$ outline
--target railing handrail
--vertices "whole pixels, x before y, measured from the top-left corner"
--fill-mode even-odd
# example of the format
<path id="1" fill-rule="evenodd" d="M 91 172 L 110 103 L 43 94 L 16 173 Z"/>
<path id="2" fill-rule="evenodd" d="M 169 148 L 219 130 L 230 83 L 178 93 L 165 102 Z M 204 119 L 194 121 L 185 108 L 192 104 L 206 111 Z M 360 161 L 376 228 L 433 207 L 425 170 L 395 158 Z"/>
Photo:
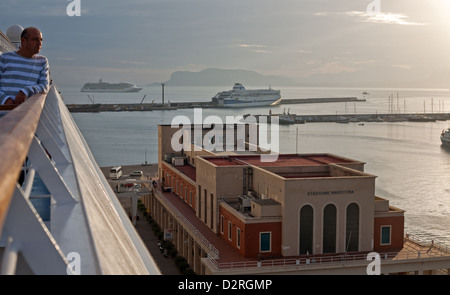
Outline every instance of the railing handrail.
<path id="1" fill-rule="evenodd" d="M 208 257 L 211 264 L 218 270 L 229 269 L 252 268 L 284 266 L 301 266 L 306 267 L 312 265 L 331 263 L 338 263 L 354 261 L 366 261 L 367 257 L 367 253 L 341 253 L 343 254 L 329 255 L 320 255 L 305 257 L 291 257 L 276 259 L 259 260 L 226 262 L 220 262 L 215 259 Z M 443 244 L 433 242 L 429 243 L 426 243 L 417 237 L 413 237 L 410 235 L 406 235 L 405 239 L 425 247 L 429 246 L 440 252 L 437 253 L 424 249 L 416 251 L 405 249 L 399 252 L 382 252 L 378 253 L 381 259 L 390 259 L 396 261 L 409 261 L 423 258 L 444 257 L 450 256 L 450 248 Z"/>
<path id="2" fill-rule="evenodd" d="M 2 157 L 0 163 L 0 235 L 1 235 L 3 224 L 7 215 L 12 196 L 18 179 L 38 124 L 45 100 L 47 94 L 36 94 L 17 107 L 10 111 L 0 119 L 0 148 Z"/>

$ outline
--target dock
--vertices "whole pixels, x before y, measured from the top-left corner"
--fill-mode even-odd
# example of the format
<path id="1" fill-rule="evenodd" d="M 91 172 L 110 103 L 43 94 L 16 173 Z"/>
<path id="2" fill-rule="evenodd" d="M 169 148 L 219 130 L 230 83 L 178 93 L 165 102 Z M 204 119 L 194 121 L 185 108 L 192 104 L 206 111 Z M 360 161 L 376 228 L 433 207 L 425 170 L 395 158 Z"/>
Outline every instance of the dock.
<path id="1" fill-rule="evenodd" d="M 279 116 L 279 124 L 283 125 L 296 124 L 328 122 L 345 123 L 384 122 L 426 122 L 445 121 L 450 120 L 450 113 L 423 113 L 419 114 L 415 113 L 405 113 L 403 114 L 355 114 L 339 115 L 341 114 L 333 115 L 308 115 L 286 114 L 279 114 L 263 115 L 259 114 L 255 115 L 248 114 L 244 115 L 244 119 L 248 116 L 254 116 L 259 123 L 259 117 L 265 117 L 266 122 L 271 124 L 271 118 L 275 116 Z"/>
<path id="2" fill-rule="evenodd" d="M 132 111 L 147 111 L 172 110 L 194 108 L 224 108 L 219 106 L 210 101 L 207 102 L 172 102 L 164 104 L 158 103 L 136 103 L 132 104 L 128 103 L 114 104 L 65 104 L 71 113 L 79 112 L 109 112 Z M 289 104 L 300 104 L 323 103 L 348 102 L 364 102 L 366 99 L 359 99 L 355 97 L 338 97 L 334 98 L 314 98 L 292 99 L 282 99 L 280 103 L 284 105 Z"/>

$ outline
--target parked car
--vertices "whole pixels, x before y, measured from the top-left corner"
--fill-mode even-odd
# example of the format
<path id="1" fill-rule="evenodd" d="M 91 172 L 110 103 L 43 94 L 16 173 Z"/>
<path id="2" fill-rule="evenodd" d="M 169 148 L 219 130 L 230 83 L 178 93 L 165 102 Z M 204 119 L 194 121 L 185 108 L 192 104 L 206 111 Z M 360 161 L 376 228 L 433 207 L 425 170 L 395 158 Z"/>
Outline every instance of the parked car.
<path id="1" fill-rule="evenodd" d="M 141 171 L 134 171 L 129 175 L 132 176 L 139 176 L 139 177 L 143 176 L 143 172 Z"/>

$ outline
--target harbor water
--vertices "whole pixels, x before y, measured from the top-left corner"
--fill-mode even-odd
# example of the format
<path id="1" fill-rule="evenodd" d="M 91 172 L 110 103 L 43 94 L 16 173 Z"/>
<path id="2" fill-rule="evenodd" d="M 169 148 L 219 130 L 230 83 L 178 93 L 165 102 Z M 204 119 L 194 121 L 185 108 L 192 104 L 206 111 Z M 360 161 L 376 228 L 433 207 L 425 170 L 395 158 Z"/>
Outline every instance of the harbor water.
<path id="1" fill-rule="evenodd" d="M 389 199 L 391 205 L 405 210 L 405 232 L 430 240 L 450 245 L 450 149 L 442 147 L 439 136 L 442 130 L 450 126 L 450 121 L 420 122 L 371 122 L 342 124 L 334 123 L 310 123 L 294 125 L 280 125 L 278 137 L 281 153 L 330 153 L 366 162 L 365 171 L 376 176 L 376 195 Z M 280 89 L 283 99 L 290 99 L 336 97 L 356 97 L 366 102 L 346 103 L 297 104 L 266 107 L 234 109 L 202 109 L 203 119 L 211 114 L 222 118 L 247 114 L 264 115 L 287 112 L 299 115 L 330 114 L 349 115 L 353 114 L 450 113 L 450 94 L 448 89 L 381 89 L 292 87 Z M 157 162 L 157 124 L 171 124 L 173 118 L 183 115 L 193 119 L 194 109 L 181 109 L 143 112 L 72 113 L 73 117 L 86 140 L 99 166 L 125 165 Z M 93 100 L 97 103 L 131 103 L 150 102 L 161 103 L 161 85 L 146 87 L 138 93 L 80 93 L 80 87 L 59 87 L 66 104 L 86 104 Z M 228 89 L 221 87 L 178 87 L 165 85 L 165 102 L 200 101 L 209 101 L 217 92 Z M 366 89 L 370 93 L 366 95 L 362 94 Z"/>

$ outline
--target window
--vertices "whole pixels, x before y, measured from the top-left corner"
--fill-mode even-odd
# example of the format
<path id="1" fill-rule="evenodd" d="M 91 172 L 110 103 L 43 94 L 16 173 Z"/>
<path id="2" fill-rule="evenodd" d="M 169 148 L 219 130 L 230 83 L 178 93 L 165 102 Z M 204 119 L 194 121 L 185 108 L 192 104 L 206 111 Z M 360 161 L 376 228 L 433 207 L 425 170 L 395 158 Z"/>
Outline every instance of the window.
<path id="1" fill-rule="evenodd" d="M 323 225 L 323 253 L 336 253 L 336 221 L 337 211 L 335 205 L 329 204 L 324 208 Z"/>
<path id="2" fill-rule="evenodd" d="M 208 196 L 207 191 L 208 190 L 204 189 L 203 207 L 204 210 L 203 211 L 203 221 L 206 225 L 207 221 L 207 194 Z"/>
<path id="3" fill-rule="evenodd" d="M 387 245 L 391 244 L 391 227 L 390 225 L 388 226 L 382 226 L 381 229 L 381 245 Z"/>
<path id="4" fill-rule="evenodd" d="M 224 218 L 222 214 L 220 217 L 220 231 L 222 235 L 224 232 Z"/>
<path id="5" fill-rule="evenodd" d="M 213 207 L 214 201 L 214 196 L 211 192 L 210 197 L 210 228 L 213 229 L 214 225 L 214 205 Z"/>
<path id="6" fill-rule="evenodd" d="M 236 239 L 237 248 L 240 248 L 241 244 L 240 245 L 241 241 L 241 232 L 240 228 L 237 228 L 237 237 L 236 235 L 237 241 Z"/>
<path id="7" fill-rule="evenodd" d="M 228 238 L 231 242 L 232 236 L 231 237 L 232 228 L 232 224 L 229 220 L 228 222 Z"/>
<path id="8" fill-rule="evenodd" d="M 305 254 L 312 254 L 313 244 L 313 222 L 314 214 L 313 209 L 310 205 L 306 205 L 301 208 L 300 213 L 300 224 L 299 229 L 300 227 L 299 240 L 300 238 L 299 245 L 300 246 L 299 253 L 300 255 Z"/>
<path id="9" fill-rule="evenodd" d="M 270 252 L 271 250 L 271 232 L 261 232 L 260 235 L 260 252 Z"/>
<path id="10" fill-rule="evenodd" d="M 347 207 L 346 216 L 346 252 L 357 252 L 359 248 L 358 246 L 359 240 L 359 207 L 356 203 L 352 203 Z"/>

